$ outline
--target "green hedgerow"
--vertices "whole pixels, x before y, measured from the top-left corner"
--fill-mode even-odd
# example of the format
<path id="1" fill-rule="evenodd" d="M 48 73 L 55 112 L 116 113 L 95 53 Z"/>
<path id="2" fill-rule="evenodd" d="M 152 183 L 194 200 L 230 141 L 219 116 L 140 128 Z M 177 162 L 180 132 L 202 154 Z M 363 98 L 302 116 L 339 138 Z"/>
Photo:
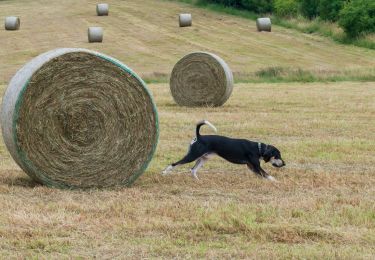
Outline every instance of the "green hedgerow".
<path id="1" fill-rule="evenodd" d="M 321 19 L 334 22 L 338 20 L 339 16 L 339 13 L 347 0 L 320 0 L 320 2 L 318 8 L 318 12 Z"/>
<path id="2" fill-rule="evenodd" d="M 296 1 L 298 0 L 275 0 L 274 3 L 274 11 L 276 15 L 286 17 L 291 17 L 297 15 L 299 6 L 299 3 Z"/>
<path id="3" fill-rule="evenodd" d="M 346 33 L 350 38 L 354 38 L 365 34 L 375 32 L 375 0 L 352 0 L 344 5 L 344 8 L 340 11 L 339 16 L 339 21 L 338 19 L 339 26 L 343 28 Z"/>

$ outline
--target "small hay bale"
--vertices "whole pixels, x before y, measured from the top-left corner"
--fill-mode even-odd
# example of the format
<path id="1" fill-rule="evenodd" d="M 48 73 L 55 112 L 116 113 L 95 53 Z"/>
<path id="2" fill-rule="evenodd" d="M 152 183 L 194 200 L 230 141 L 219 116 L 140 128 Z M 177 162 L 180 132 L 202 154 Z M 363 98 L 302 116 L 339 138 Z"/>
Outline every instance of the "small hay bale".
<path id="1" fill-rule="evenodd" d="M 103 54 L 83 49 L 56 49 L 36 57 L 19 70 L 10 82 L 3 98 L 0 119 L 4 141 L 10 153 L 19 166 L 33 179 L 48 186 L 63 188 L 75 188 L 108 187 L 120 185 L 129 185 L 143 173 L 153 156 L 158 141 L 158 120 L 156 107 L 144 82 L 125 65 L 117 60 Z"/>
<path id="2" fill-rule="evenodd" d="M 193 15 L 185 13 L 187 14 L 179 14 L 179 26 L 181 27 L 185 27 L 192 26 L 192 16 Z"/>
<path id="3" fill-rule="evenodd" d="M 5 29 L 8 30 L 19 30 L 20 26 L 20 21 L 19 17 L 11 16 L 5 18 Z"/>
<path id="4" fill-rule="evenodd" d="M 203 52 L 196 52 L 187 55 L 177 62 L 172 71 L 170 81 L 170 85 L 171 93 L 176 103 L 182 106 L 194 107 L 195 106 L 221 106 L 227 101 L 231 94 L 233 89 L 233 75 L 227 64 L 219 57 L 211 53 Z"/>
<path id="5" fill-rule="evenodd" d="M 266 31 L 271 32 L 271 19 L 269 18 L 258 18 L 256 21 L 257 30 L 260 32 L 261 31 Z"/>
<path id="6" fill-rule="evenodd" d="M 88 30 L 88 39 L 89 43 L 98 42 L 102 42 L 103 40 L 103 31 L 102 27 L 89 27 Z"/>
<path id="7" fill-rule="evenodd" d="M 101 4 L 97 4 L 96 11 L 98 16 L 108 16 L 109 12 L 109 5 L 105 3 L 99 3 Z"/>

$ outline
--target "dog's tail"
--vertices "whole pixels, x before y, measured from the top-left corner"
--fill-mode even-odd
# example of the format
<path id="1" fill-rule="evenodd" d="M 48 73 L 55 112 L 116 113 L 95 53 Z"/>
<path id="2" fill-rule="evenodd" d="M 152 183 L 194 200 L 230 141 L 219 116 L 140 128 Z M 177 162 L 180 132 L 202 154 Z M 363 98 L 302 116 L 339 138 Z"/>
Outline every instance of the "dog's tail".
<path id="1" fill-rule="evenodd" d="M 217 131 L 217 130 L 215 126 L 208 121 L 206 120 L 201 120 L 203 121 L 199 121 L 196 126 L 196 136 L 198 140 L 200 137 L 200 131 L 199 133 L 201 126 L 206 125 L 210 126 L 216 133 Z"/>

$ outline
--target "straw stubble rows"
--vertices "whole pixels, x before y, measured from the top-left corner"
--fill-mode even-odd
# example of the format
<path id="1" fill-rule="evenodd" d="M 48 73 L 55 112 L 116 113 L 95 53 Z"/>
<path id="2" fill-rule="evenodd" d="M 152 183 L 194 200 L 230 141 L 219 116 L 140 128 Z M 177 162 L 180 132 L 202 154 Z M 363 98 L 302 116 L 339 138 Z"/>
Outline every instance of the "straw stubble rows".
<path id="1" fill-rule="evenodd" d="M 1 147 L 0 190 L 0 205 L 2 212 L 0 218 L 1 256 L 37 256 L 52 257 L 72 255 L 86 257 L 194 257 L 233 257 L 242 258 L 247 257 L 364 258 L 370 259 L 374 252 L 375 211 L 373 200 L 375 195 L 374 158 L 372 154 L 375 148 L 375 131 L 373 121 L 375 110 L 373 101 L 375 97 L 374 83 L 354 83 L 346 82 L 325 84 L 240 84 L 235 87 L 232 98 L 221 108 L 199 108 L 187 109 L 174 104 L 167 85 L 161 84 L 151 85 L 159 111 L 161 134 L 157 153 L 146 173 L 130 189 L 79 191 L 61 191 L 36 185 L 14 165 L 2 143 Z M 183 156 L 194 133 L 194 124 L 201 118 L 208 119 L 217 126 L 220 134 L 264 141 L 279 147 L 288 166 L 280 171 L 265 165 L 265 168 L 281 182 L 277 185 L 257 178 L 244 167 L 228 163 L 216 157 L 208 162 L 199 174 L 199 183 L 191 178 L 188 165 L 178 168 L 174 174 L 164 177 L 160 176 L 161 170 L 169 163 Z M 211 130 L 204 128 L 202 132 L 208 134 Z"/>

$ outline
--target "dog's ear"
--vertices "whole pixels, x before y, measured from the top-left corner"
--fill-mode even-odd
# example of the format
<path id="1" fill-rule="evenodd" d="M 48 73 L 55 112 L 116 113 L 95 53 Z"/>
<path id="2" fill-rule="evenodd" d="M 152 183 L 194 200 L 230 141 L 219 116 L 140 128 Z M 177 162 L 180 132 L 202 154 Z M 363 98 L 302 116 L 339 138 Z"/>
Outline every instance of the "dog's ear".
<path id="1" fill-rule="evenodd" d="M 263 156 L 262 156 L 264 160 L 266 163 L 270 161 L 270 160 L 273 155 L 274 148 L 273 150 L 272 146 L 267 146 L 267 147 L 264 153 L 263 152 Z"/>

